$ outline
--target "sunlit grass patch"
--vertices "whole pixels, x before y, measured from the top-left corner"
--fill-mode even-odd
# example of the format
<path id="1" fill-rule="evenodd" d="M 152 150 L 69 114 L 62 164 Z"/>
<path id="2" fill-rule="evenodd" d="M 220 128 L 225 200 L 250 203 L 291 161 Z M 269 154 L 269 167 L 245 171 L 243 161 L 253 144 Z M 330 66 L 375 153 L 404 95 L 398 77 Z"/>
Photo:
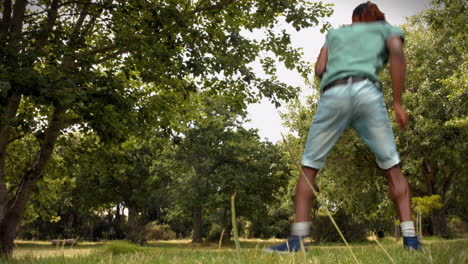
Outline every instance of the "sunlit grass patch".
<path id="1" fill-rule="evenodd" d="M 33 241 L 15 240 L 15 247 L 13 253 L 13 258 L 47 258 L 61 256 L 66 257 L 85 256 L 91 254 L 93 251 L 102 246 L 102 243 L 92 242 L 80 242 L 72 246 L 52 246 L 50 241 Z"/>

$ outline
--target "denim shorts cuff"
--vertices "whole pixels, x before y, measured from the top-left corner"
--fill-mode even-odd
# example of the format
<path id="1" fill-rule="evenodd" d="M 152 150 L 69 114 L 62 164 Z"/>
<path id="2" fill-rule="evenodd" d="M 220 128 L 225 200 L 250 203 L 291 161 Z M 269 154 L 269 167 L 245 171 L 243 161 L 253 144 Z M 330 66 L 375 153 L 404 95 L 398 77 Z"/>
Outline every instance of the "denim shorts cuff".
<path id="1" fill-rule="evenodd" d="M 399 158 L 395 158 L 393 159 L 387 160 L 384 162 L 377 162 L 379 167 L 384 170 L 390 169 L 391 168 L 400 163 L 400 159 Z"/>
<path id="2" fill-rule="evenodd" d="M 323 168 L 324 168 L 324 163 L 322 162 L 317 162 L 309 161 L 305 159 L 302 159 L 302 166 L 311 168 L 319 170 Z"/>

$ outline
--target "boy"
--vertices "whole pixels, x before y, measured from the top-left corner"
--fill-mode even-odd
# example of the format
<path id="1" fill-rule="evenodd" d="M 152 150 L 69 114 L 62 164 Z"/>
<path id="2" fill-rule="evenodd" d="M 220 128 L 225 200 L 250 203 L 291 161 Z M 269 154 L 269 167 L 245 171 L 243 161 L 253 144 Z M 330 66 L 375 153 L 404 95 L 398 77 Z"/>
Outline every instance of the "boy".
<path id="1" fill-rule="evenodd" d="M 373 151 L 378 165 L 388 178 L 391 196 L 397 207 L 402 230 L 404 248 L 419 250 L 420 246 L 418 238 L 415 233 L 410 202 L 409 186 L 399 166 L 400 161 L 380 87 L 379 73 L 385 63 L 390 59 L 390 64 L 393 95 L 393 107 L 396 119 L 402 130 L 408 125 L 408 116 L 402 105 L 401 99 L 406 68 L 403 50 L 403 32 L 387 23 L 384 15 L 375 4 L 368 2 L 358 5 L 353 12 L 351 25 L 329 31 L 316 63 L 315 73 L 321 80 L 321 96 L 309 132 L 302 161 L 304 175 L 313 183 L 319 170 L 323 168 L 327 155 L 342 133 L 348 126 L 352 127 Z M 305 178 L 301 176 L 296 186 L 295 205 L 295 219 L 292 227 L 290 239 L 285 243 L 264 249 L 269 252 L 295 252 L 300 250 L 300 240 L 309 235 L 310 226 L 308 216 L 313 194 Z"/>

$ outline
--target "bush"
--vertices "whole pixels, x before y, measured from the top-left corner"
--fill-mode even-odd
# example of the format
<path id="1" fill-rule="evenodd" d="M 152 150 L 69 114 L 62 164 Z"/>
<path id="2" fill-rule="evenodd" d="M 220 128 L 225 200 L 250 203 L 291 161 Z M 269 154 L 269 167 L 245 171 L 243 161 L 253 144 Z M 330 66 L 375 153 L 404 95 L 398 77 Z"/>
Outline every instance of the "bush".
<path id="1" fill-rule="evenodd" d="M 465 234 L 467 229 L 467 226 L 460 217 L 454 216 L 450 218 L 448 224 L 449 230 L 451 234 Z"/>
<path id="2" fill-rule="evenodd" d="M 287 237 L 290 233 L 291 217 L 293 215 L 292 206 L 286 205 L 279 205 L 275 206 L 272 206 L 268 208 L 261 208 L 249 219 L 250 225 L 248 228 L 249 236 L 255 237 L 263 239 L 267 239 L 273 237 L 279 237 L 283 238 Z"/>
<path id="3" fill-rule="evenodd" d="M 108 254 L 117 255 L 128 254 L 132 253 L 145 251 L 149 249 L 131 243 L 127 241 L 113 241 L 105 244 L 100 250 L 102 252 Z"/>
<path id="4" fill-rule="evenodd" d="M 144 229 L 144 235 L 146 240 L 169 240 L 176 239 L 176 233 L 171 229 L 169 225 L 160 225 L 155 221 L 147 224 Z"/>
<path id="5" fill-rule="evenodd" d="M 208 233 L 207 238 L 206 236 L 207 241 L 219 241 L 222 231 L 223 230 L 222 226 L 216 223 L 213 223 L 210 228 Z"/>
<path id="6" fill-rule="evenodd" d="M 333 216 L 341 231 L 348 242 L 355 242 L 362 241 L 366 240 L 367 231 L 364 224 L 359 222 L 355 220 L 350 216 L 342 213 L 337 213 Z M 323 216 L 322 215 L 314 219 L 312 226 L 311 233 L 311 237 L 317 242 L 338 242 L 342 241 L 341 237 L 331 221 L 327 215 Z"/>

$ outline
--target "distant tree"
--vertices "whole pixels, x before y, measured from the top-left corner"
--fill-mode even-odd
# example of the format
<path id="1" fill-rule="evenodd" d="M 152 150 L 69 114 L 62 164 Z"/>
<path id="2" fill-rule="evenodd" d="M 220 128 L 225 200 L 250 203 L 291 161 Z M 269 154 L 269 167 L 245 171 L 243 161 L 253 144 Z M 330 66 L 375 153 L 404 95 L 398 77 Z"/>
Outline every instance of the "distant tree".
<path id="1" fill-rule="evenodd" d="M 438 195 L 433 195 L 431 196 L 417 197 L 413 197 L 412 200 L 412 205 L 416 215 L 417 215 L 416 220 L 416 230 L 419 234 L 419 236 L 423 237 L 422 226 L 422 218 L 425 216 L 430 214 L 432 210 L 437 209 L 441 209 L 442 205 L 440 202 L 440 196 Z"/>
<path id="2" fill-rule="evenodd" d="M 275 199 L 281 187 L 287 184 L 289 171 L 278 148 L 269 142 L 262 142 L 256 131 L 242 128 L 239 122 L 240 116 L 226 108 L 226 102 L 229 98 L 205 98 L 203 107 L 200 111 L 206 118 L 195 121 L 184 133 L 177 156 L 186 172 L 173 181 L 176 185 L 174 186 L 176 201 L 183 207 L 192 211 L 193 221 L 193 242 L 201 242 L 203 235 L 203 214 L 213 214 L 218 210 L 222 213 L 220 226 L 224 228 L 228 238 L 231 229 L 230 218 L 230 197 L 236 192 L 236 211 L 238 215 L 247 217 Z"/>

